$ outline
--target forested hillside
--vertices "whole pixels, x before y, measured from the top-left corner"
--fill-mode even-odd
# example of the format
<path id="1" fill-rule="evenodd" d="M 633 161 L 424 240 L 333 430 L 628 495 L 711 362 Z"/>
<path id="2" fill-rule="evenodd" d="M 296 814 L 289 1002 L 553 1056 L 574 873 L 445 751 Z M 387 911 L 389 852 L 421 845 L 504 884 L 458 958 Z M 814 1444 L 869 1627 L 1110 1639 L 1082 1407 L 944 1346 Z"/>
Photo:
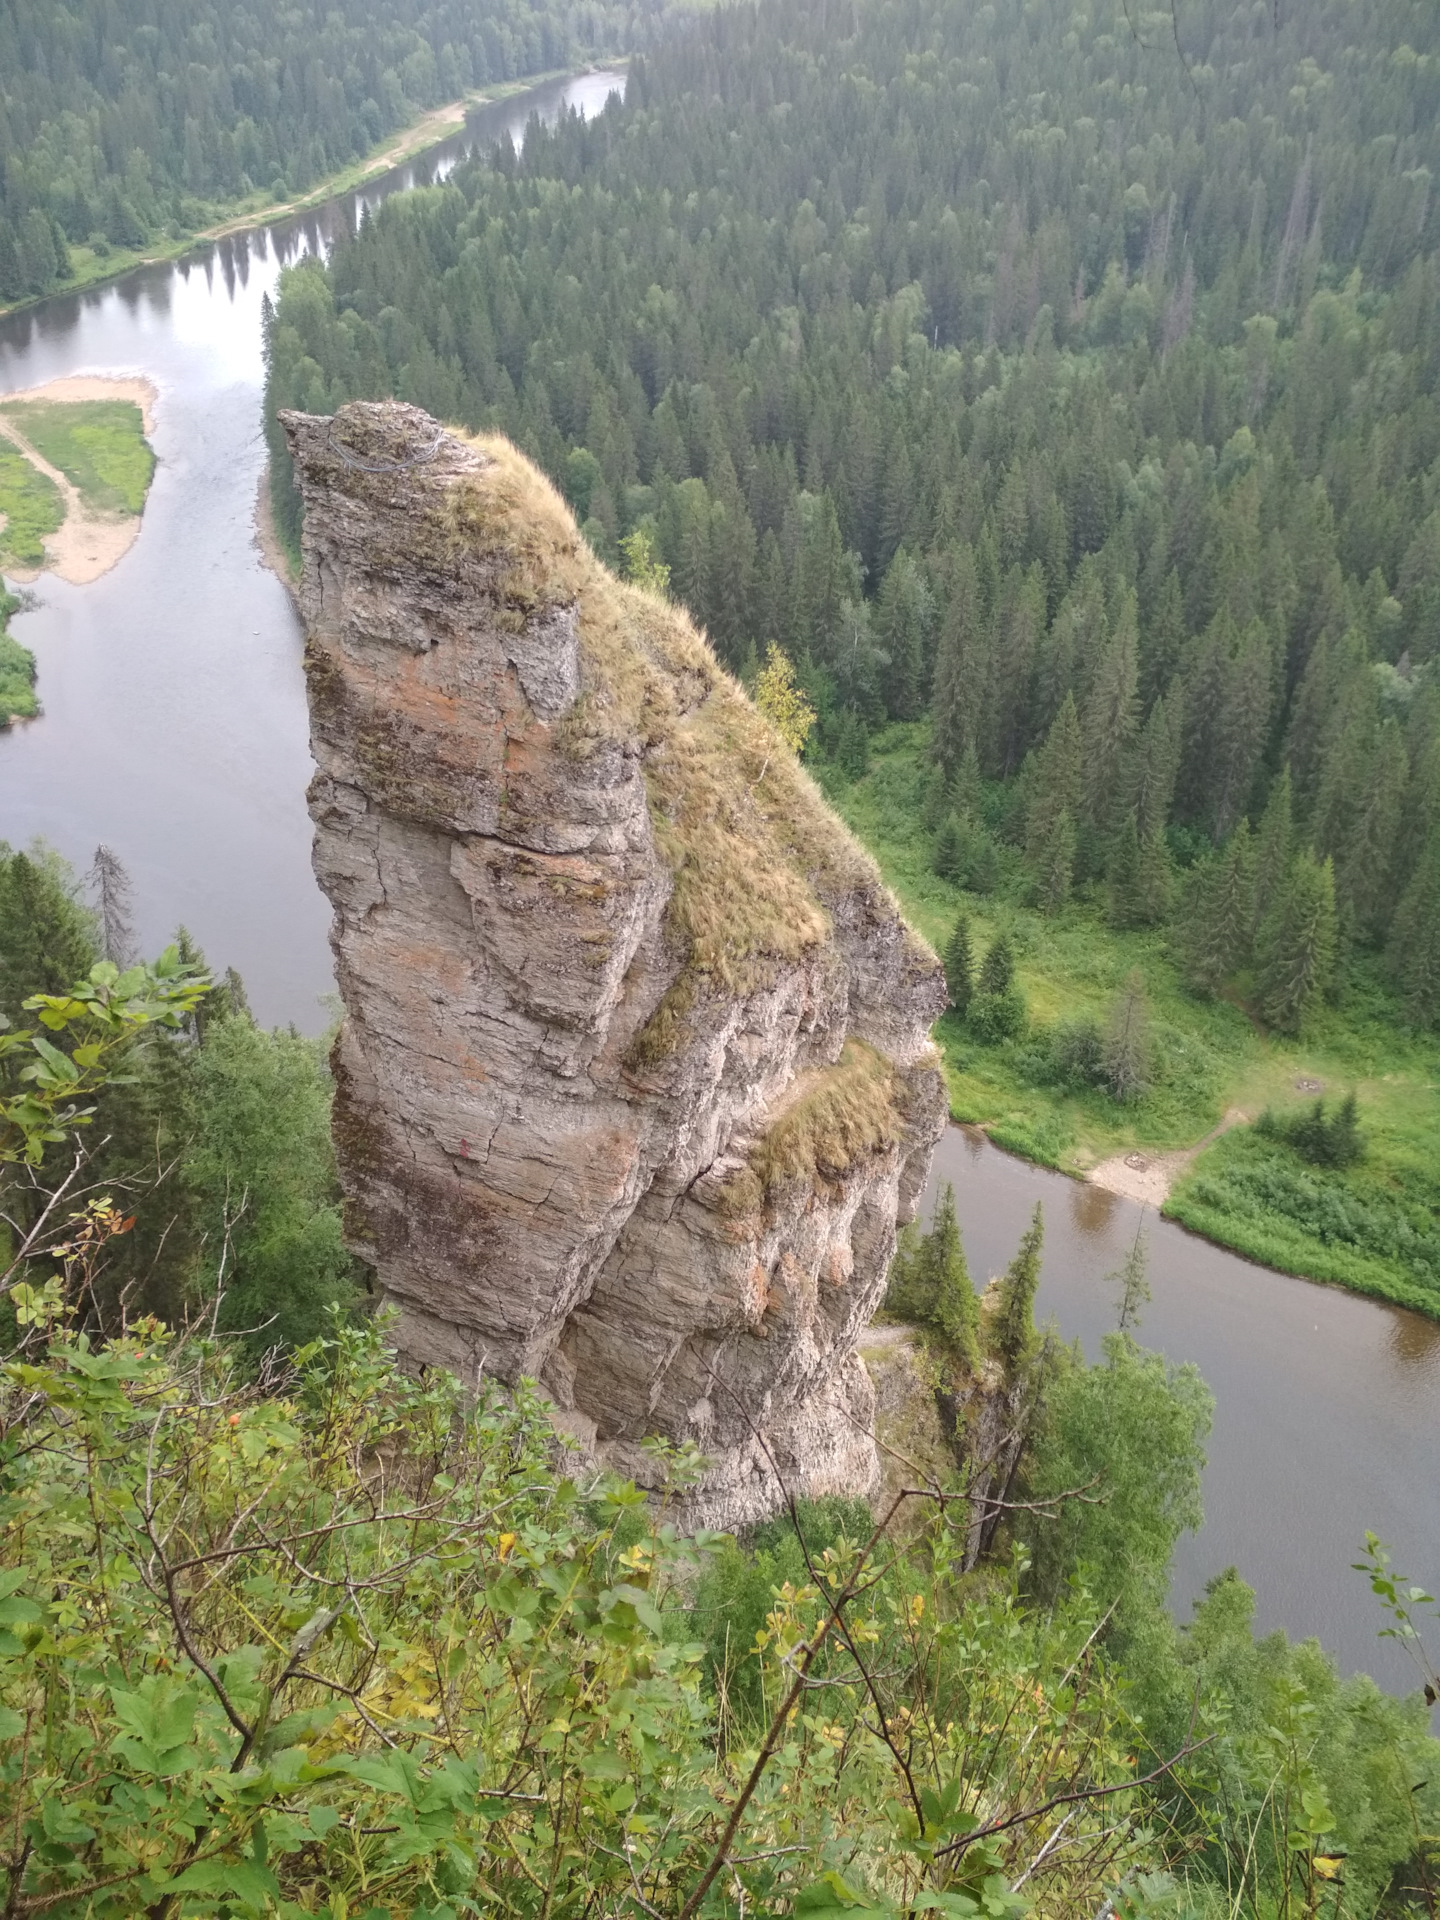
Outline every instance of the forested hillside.
<path id="1" fill-rule="evenodd" d="M 470 170 L 457 184 L 389 204 L 332 266 L 291 277 L 274 337 L 274 399 L 324 409 L 346 396 L 393 391 L 445 417 L 504 426 L 560 480 L 601 551 L 649 521 L 674 585 L 734 666 L 775 640 L 806 665 L 830 746 L 855 755 L 854 728 L 934 713 L 936 758 L 977 815 L 980 779 L 1009 783 L 1001 829 L 1025 845 L 1037 891 L 1058 907 L 1076 879 L 1108 872 L 1136 920 L 1163 912 L 1170 863 L 1227 840 L 1288 764 L 1299 842 L 1313 845 L 1318 889 L 1358 941 L 1383 944 L 1403 902 L 1401 972 L 1422 1018 L 1440 1011 L 1440 696 L 1433 665 L 1440 614 L 1440 214 L 1429 187 L 1440 129 L 1440 59 L 1428 10 L 1385 4 L 1365 24 L 1340 5 L 1298 10 L 1275 30 L 1263 9 L 1181 13 L 1193 66 L 1180 64 L 1164 17 L 1071 16 L 1066 9 L 871 9 L 835 18 L 803 5 L 731 12 L 676 36 L 632 73 L 627 108 L 531 138 L 522 162 Z M 1282 1024 L 1301 1014 L 1305 988 L 1275 997 Z M 1222 976 L 1241 961 L 1238 944 L 1209 963 Z"/>
<path id="2" fill-rule="evenodd" d="M 0 301 L 47 291 L 68 277 L 70 245 L 132 248 L 205 225 L 215 204 L 271 188 L 283 200 L 367 152 L 388 132 L 466 91 L 628 47 L 649 7 L 626 0 L 490 0 L 478 7 L 447 0 L 400 0 L 378 8 L 372 0 L 254 0 L 244 8 L 201 0 L 6 0 L 0 7 Z"/>
<path id="3" fill-rule="evenodd" d="M 626 101 L 587 125 L 572 119 L 438 188 L 389 204 L 331 263 L 289 276 L 271 335 L 271 401 L 325 411 L 347 397 L 395 393 L 447 418 L 505 429 L 555 475 L 602 554 L 641 531 L 726 660 L 744 673 L 775 643 L 792 657 L 820 716 L 809 753 L 834 796 L 891 864 L 932 870 L 947 899 L 1013 936 L 1022 974 L 1046 927 L 1084 918 L 1092 973 L 1241 1004 L 1262 1036 L 1304 1035 L 1358 989 L 1372 1034 L 1325 1070 L 1385 1083 L 1374 1035 L 1440 1019 L 1440 213 L 1432 187 L 1440 141 L 1440 42 L 1434 10 L 1393 0 L 1372 8 L 1185 7 L 1169 11 L 822 7 L 790 1 L 677 26 L 632 72 Z M 1071 1087 L 1091 1120 L 1011 1132 L 1048 1158 L 1114 1137 L 1168 1057 L 1188 1090 L 1151 1118 L 1150 1140 L 1185 1145 L 1234 1104 L 1246 1018 L 1227 1013 L 1231 1061 L 1198 1069 L 1204 1039 L 1182 1022 L 1151 1051 L 1154 1070 L 1107 1085 L 1096 1034 L 1029 1036 L 1014 999 L 949 1034 L 962 1111 L 990 1120 Z M 1434 1075 L 1419 1059 L 1396 1063 L 1416 1095 L 1376 1157 L 1411 1156 L 1419 1214 L 1374 1229 L 1388 1249 L 1434 1229 L 1419 1087 Z M 1039 995 L 1063 1016 L 1069 989 Z"/>

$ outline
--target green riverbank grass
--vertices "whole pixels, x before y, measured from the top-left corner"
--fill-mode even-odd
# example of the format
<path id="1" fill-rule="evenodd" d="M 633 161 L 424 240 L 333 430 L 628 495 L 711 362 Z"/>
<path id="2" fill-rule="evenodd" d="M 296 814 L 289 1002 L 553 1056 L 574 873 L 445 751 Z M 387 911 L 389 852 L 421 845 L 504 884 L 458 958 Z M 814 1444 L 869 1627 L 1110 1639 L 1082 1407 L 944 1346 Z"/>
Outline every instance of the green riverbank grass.
<path id="1" fill-rule="evenodd" d="M 5 516 L 0 533 L 0 566 L 35 568 L 44 563 L 44 537 L 59 530 L 65 518 L 65 502 L 57 485 L 40 471 L 9 441 L 0 437 L 0 515 Z"/>
<path id="2" fill-rule="evenodd" d="M 143 510 L 156 459 L 145 437 L 142 410 L 132 400 L 75 401 L 18 401 L 0 405 L 0 413 L 11 422 L 40 455 L 70 480 L 87 506 L 100 512 L 137 515 Z"/>
<path id="3" fill-rule="evenodd" d="M 896 725 L 872 742 L 870 772 L 852 783 L 823 765 L 818 771 L 834 805 L 875 855 L 909 919 L 941 950 L 962 908 L 969 917 L 977 959 L 1001 932 L 1010 937 L 1032 1032 L 1001 1046 L 981 1046 L 953 1014 L 937 1023 L 954 1119 L 983 1126 L 998 1146 L 1062 1171 L 1082 1175 L 1105 1158 L 1134 1149 L 1150 1154 L 1192 1149 L 1233 1109 L 1254 1120 L 1265 1107 L 1294 1110 L 1311 1098 L 1296 1081 L 1318 1082 L 1332 1098 L 1356 1091 L 1369 1150 L 1363 1164 L 1343 1174 L 1309 1168 L 1287 1146 L 1237 1126 L 1194 1160 L 1164 1210 L 1186 1226 L 1267 1265 L 1384 1297 L 1440 1317 L 1440 1043 L 1401 1027 L 1373 960 L 1353 964 L 1338 1006 L 1327 1006 L 1301 1041 L 1260 1032 L 1240 1007 L 1191 995 L 1179 977 L 1162 931 L 1118 932 L 1106 924 L 1101 898 L 1081 899 L 1052 919 L 1003 895 L 968 894 L 929 870 L 930 839 L 919 823 L 928 772 L 923 728 Z M 1156 1073 L 1149 1093 L 1124 1107 L 1099 1090 L 1049 1085 L 1046 1049 L 1034 1043 L 1043 1028 L 1088 1018 L 1102 1025 L 1133 968 L 1145 979 Z"/>
<path id="4" fill-rule="evenodd" d="M 7 629 L 9 619 L 23 604 L 20 599 L 0 590 L 0 730 L 7 729 L 16 718 L 33 718 L 39 710 L 34 689 L 36 673 L 34 655 L 10 635 Z"/>

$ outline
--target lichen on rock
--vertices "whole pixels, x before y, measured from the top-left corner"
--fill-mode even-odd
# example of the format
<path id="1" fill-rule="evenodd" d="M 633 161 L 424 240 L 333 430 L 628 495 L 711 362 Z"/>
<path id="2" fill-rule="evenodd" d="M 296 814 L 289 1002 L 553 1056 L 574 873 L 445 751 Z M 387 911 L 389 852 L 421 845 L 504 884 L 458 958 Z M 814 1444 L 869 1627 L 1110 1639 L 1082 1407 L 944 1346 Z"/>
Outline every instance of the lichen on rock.
<path id="1" fill-rule="evenodd" d="M 874 1480 L 873 1396 L 855 1344 L 881 1298 L 897 1220 L 913 1211 L 946 1110 L 930 1029 L 946 998 L 937 958 L 904 924 L 876 869 L 680 608 L 614 578 L 591 553 L 555 489 L 506 441 L 446 432 L 413 407 L 355 403 L 332 419 L 284 416 L 306 509 L 302 592 L 316 777 L 311 790 L 316 872 L 334 908 L 333 942 L 346 1017 L 337 1046 L 335 1132 L 351 1237 L 399 1314 L 397 1340 L 411 1363 L 540 1378 L 564 1422 L 603 1460 L 648 1481 L 648 1435 L 695 1441 L 709 1463 L 682 1510 L 691 1523 L 738 1525 L 772 1510 L 782 1493 L 861 1492 Z"/>

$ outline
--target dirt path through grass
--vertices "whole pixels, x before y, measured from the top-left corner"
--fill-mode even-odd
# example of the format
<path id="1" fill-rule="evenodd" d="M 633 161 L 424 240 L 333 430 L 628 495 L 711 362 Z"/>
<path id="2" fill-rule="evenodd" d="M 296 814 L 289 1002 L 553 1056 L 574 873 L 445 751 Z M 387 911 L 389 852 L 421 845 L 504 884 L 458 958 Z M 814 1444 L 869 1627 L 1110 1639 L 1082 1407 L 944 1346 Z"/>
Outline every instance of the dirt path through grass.
<path id="1" fill-rule="evenodd" d="M 1118 1196 L 1151 1205 L 1158 1211 L 1167 1199 L 1174 1183 L 1203 1151 L 1234 1126 L 1248 1123 L 1251 1117 L 1239 1108 L 1229 1108 L 1219 1123 L 1192 1147 L 1178 1151 L 1151 1154 L 1139 1149 L 1132 1149 L 1104 1160 L 1089 1171 L 1086 1177 L 1091 1183 Z"/>
<path id="2" fill-rule="evenodd" d="M 0 434 L 58 489 L 65 504 L 65 520 L 58 531 L 45 535 L 46 560 L 43 566 L 7 569 L 10 579 L 27 585 L 45 571 L 73 585 L 89 584 L 113 568 L 133 544 L 141 526 L 141 515 L 104 513 L 90 506 L 70 479 L 41 455 L 15 422 L 0 414 Z M 36 401 L 66 404 L 100 399 L 133 401 L 140 408 L 146 436 L 151 432 L 156 389 L 147 379 L 76 376 L 58 379 L 43 386 L 0 396 L 5 402 Z"/>

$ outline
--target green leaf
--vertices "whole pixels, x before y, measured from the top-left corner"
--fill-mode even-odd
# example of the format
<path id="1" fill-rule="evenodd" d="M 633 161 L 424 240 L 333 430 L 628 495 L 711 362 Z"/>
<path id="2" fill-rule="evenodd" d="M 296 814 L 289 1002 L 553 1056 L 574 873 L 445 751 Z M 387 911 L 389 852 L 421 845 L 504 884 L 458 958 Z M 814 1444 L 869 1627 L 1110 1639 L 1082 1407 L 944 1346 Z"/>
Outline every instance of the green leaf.
<path id="1" fill-rule="evenodd" d="M 896 1910 L 888 1903 L 877 1905 L 866 1895 L 851 1888 L 835 1870 L 827 1872 L 816 1882 L 795 1896 L 793 1914 L 808 1916 L 810 1920 L 821 1920 L 821 1916 L 848 1914 L 858 1916 L 892 1916 Z"/>

